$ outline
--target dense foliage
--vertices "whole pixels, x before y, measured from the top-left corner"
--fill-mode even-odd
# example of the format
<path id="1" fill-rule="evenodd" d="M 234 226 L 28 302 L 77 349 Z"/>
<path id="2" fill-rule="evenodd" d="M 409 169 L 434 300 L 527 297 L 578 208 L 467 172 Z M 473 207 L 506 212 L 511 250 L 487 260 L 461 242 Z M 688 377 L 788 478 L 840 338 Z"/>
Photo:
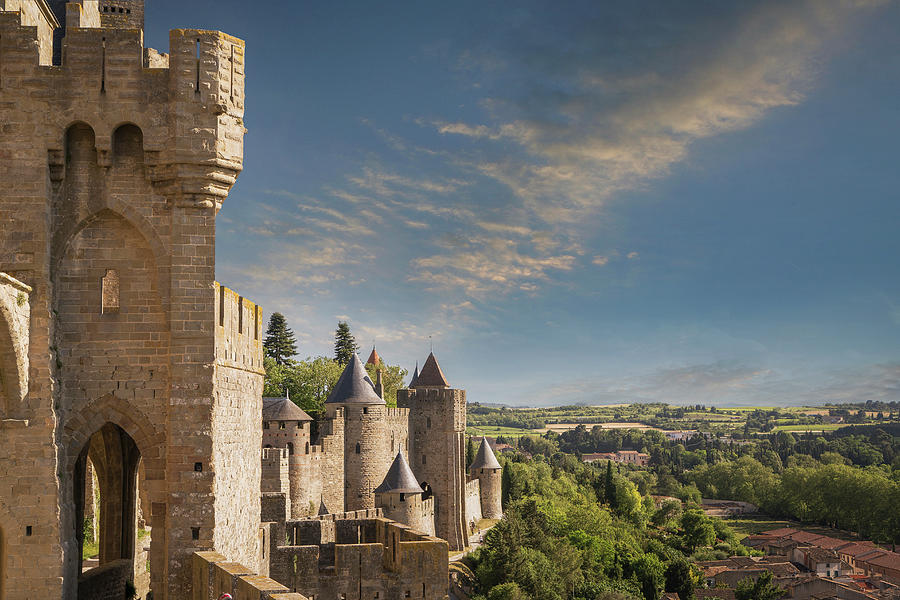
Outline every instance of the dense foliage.
<path id="1" fill-rule="evenodd" d="M 315 419 L 321 419 L 325 412 L 325 401 L 342 373 L 343 367 L 335 360 L 325 357 L 308 358 L 302 361 L 293 361 L 280 365 L 272 359 L 267 357 L 264 362 L 266 373 L 264 388 L 264 396 L 282 396 L 287 391 L 291 399 Z M 388 406 L 396 406 L 396 398 L 397 390 L 403 387 L 407 371 L 396 365 L 390 365 L 383 362 L 380 366 L 385 399 Z M 366 368 L 372 382 L 377 379 L 375 366 L 366 364 Z"/>
<path id="2" fill-rule="evenodd" d="M 698 510 L 681 511 L 680 503 L 669 503 L 657 508 L 650 496 L 642 496 L 635 484 L 607 463 L 599 466 L 580 463 L 574 456 L 556 453 L 546 461 L 541 457 L 529 462 L 507 461 L 504 467 L 505 518 L 486 535 L 484 545 L 469 558 L 480 585 L 483 599 L 555 599 L 642 598 L 658 600 L 663 591 L 691 591 L 699 582 L 699 571 L 690 564 L 688 557 L 707 559 L 748 552 L 723 522 L 710 519 Z"/>

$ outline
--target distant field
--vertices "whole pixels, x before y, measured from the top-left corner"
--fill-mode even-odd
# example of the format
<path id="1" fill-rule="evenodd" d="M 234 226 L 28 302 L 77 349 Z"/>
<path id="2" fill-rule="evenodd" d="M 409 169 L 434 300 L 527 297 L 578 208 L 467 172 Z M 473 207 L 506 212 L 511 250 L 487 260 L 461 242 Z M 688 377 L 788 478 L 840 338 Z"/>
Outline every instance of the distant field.
<path id="1" fill-rule="evenodd" d="M 804 432 L 814 432 L 833 431 L 845 426 L 844 424 L 809 424 L 807 425 L 779 425 L 774 428 L 773 431 Z"/>
<path id="2" fill-rule="evenodd" d="M 534 430 L 508 427 L 498 426 L 470 426 L 466 427 L 469 435 L 480 436 L 488 436 L 495 437 L 500 435 L 510 437 L 519 437 L 528 434 L 540 434 L 543 430 Z"/>
<path id="3" fill-rule="evenodd" d="M 548 431 L 562 432 L 574 429 L 580 425 L 584 425 L 589 432 L 594 427 L 599 425 L 604 429 L 623 429 L 652 430 L 661 431 L 660 429 L 646 425 L 642 423 L 630 422 L 608 422 L 604 423 L 570 423 L 548 424 L 545 428 L 533 431 L 542 433 Z"/>

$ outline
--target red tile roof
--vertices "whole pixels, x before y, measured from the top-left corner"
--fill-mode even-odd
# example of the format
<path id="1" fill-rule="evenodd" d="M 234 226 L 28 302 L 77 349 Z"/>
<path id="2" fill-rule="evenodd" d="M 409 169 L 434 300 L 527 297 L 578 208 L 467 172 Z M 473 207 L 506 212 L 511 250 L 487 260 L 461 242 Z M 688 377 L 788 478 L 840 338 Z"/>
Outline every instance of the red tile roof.
<path id="1" fill-rule="evenodd" d="M 812 533 L 803 531 L 799 531 L 789 535 L 790 539 L 802 543 L 811 543 L 815 540 L 824 537 L 819 534 Z"/>
<path id="2" fill-rule="evenodd" d="M 800 531 L 794 528 L 778 528 L 780 529 L 775 529 L 761 532 L 761 535 L 767 535 L 773 537 L 784 537 Z"/>

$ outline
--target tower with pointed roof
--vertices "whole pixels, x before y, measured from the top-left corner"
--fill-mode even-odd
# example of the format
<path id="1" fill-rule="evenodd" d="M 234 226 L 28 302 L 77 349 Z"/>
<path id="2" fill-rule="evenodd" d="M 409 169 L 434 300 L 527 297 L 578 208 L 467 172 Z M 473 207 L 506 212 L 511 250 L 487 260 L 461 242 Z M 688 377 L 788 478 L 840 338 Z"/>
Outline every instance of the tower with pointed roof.
<path id="1" fill-rule="evenodd" d="M 397 455 L 380 485 L 375 490 L 376 507 L 383 510 L 384 517 L 393 520 L 403 523 L 416 530 L 433 535 L 434 531 L 433 510 L 433 501 L 423 499 L 424 492 L 418 483 L 401 450 Z"/>
<path id="2" fill-rule="evenodd" d="M 502 519 L 502 469 L 486 437 L 483 437 L 481 444 L 474 460 L 469 469 L 471 477 L 479 479 L 481 509 L 483 519 Z"/>
<path id="3" fill-rule="evenodd" d="M 310 502 L 316 501 L 321 495 L 321 485 L 315 485 L 310 463 L 313 458 L 311 451 L 311 424 L 313 419 L 290 399 L 287 392 L 284 397 L 263 397 L 262 417 L 263 425 L 262 443 L 264 448 L 283 448 L 287 450 L 289 467 L 288 472 L 290 495 L 288 502 L 289 516 L 293 519 L 307 518 L 310 514 Z M 263 486 L 266 485 L 264 472 Z M 275 489 L 274 483 L 268 487 Z"/>
<path id="4" fill-rule="evenodd" d="M 465 510 L 466 479 L 464 458 L 465 454 L 466 399 L 465 390 L 451 388 L 432 351 L 407 389 L 399 390 L 397 396 L 398 406 L 409 409 L 410 464 L 422 488 L 427 483 L 434 495 L 436 535 L 447 540 L 452 550 L 464 548 L 468 538 Z"/>
<path id="5" fill-rule="evenodd" d="M 343 482 L 344 486 L 344 510 L 350 511 L 375 508 L 374 488 L 380 483 L 392 460 L 394 448 L 388 446 L 389 440 L 393 446 L 406 440 L 397 440 L 397 435 L 392 433 L 390 417 L 395 415 L 378 394 L 358 355 L 354 353 L 326 402 L 326 413 L 329 420 L 339 418 L 338 409 L 343 409 L 344 438 Z M 326 472 L 325 477 L 337 478 L 340 474 Z"/>

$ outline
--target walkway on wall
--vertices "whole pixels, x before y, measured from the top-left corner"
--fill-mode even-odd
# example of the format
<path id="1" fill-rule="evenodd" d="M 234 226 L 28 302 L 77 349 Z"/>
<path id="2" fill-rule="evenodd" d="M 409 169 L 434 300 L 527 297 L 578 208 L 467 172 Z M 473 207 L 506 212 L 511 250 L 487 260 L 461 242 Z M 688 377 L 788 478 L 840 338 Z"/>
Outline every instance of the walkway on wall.
<path id="1" fill-rule="evenodd" d="M 466 548 L 459 552 L 450 555 L 448 560 L 452 563 L 458 561 L 481 545 L 487 532 L 497 524 L 499 520 L 483 519 L 476 525 L 480 528 L 468 538 L 468 544 Z"/>

